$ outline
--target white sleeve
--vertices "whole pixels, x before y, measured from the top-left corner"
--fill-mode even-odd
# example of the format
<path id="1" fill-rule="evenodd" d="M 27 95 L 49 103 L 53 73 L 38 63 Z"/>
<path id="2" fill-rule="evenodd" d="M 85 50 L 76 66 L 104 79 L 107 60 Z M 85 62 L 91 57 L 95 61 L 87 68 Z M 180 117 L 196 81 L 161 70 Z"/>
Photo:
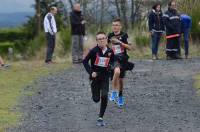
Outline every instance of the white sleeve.
<path id="1" fill-rule="evenodd" d="M 47 24 L 47 29 L 50 34 L 53 35 L 55 34 L 54 31 L 52 20 L 53 19 L 52 15 L 48 14 L 50 15 L 47 15 L 47 20 L 46 18 L 47 22 L 46 20 Z"/>
<path id="2" fill-rule="evenodd" d="M 48 31 L 46 19 L 46 16 L 45 16 L 43 24 L 44 24 L 44 30 L 47 34 Z"/>
<path id="3" fill-rule="evenodd" d="M 53 30 L 55 34 L 57 32 L 57 28 L 56 24 L 55 17 L 53 17 L 52 22 Z"/>

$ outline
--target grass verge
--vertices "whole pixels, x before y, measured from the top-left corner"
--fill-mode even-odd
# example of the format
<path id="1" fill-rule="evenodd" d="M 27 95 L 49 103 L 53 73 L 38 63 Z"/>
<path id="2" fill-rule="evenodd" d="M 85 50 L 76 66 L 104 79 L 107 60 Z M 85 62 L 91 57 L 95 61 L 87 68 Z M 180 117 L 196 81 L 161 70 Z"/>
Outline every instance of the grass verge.
<path id="1" fill-rule="evenodd" d="M 200 95 L 200 74 L 196 74 L 198 75 L 194 76 L 194 82 L 195 80 L 194 85 L 194 86 L 197 90 L 197 94 Z"/>
<path id="2" fill-rule="evenodd" d="M 7 69 L 0 69 L 0 132 L 5 131 L 6 128 L 14 126 L 17 124 L 22 116 L 22 112 L 21 114 L 16 108 L 19 102 L 20 98 L 24 95 L 23 91 L 25 87 L 26 86 L 33 83 L 34 80 L 42 76 L 45 76 L 51 73 L 54 73 L 68 68 L 72 65 L 70 64 L 72 63 L 68 62 L 57 64 L 47 66 L 46 67 L 42 61 L 34 61 L 28 62 L 23 61 L 19 62 L 13 62 L 11 67 Z"/>

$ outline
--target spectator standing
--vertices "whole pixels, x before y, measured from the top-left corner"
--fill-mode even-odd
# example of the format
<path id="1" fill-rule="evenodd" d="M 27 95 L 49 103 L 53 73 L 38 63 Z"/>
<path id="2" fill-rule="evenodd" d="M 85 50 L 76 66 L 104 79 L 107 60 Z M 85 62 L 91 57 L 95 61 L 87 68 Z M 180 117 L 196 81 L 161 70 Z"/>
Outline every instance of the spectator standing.
<path id="1" fill-rule="evenodd" d="M 78 3 L 74 5 L 73 10 L 70 14 L 71 31 L 72 37 L 72 60 L 73 64 L 80 63 L 82 62 L 83 52 L 83 40 L 85 33 L 85 24 L 86 22 L 83 17 L 81 10 L 80 4 Z"/>
<path id="2" fill-rule="evenodd" d="M 55 7 L 51 7 L 49 13 L 47 13 L 44 19 L 44 29 L 46 34 L 47 44 L 46 58 L 45 63 L 49 64 L 54 63 L 56 63 L 52 61 L 52 57 L 54 52 L 55 44 L 57 29 L 55 18 L 54 16 L 57 14 L 57 8 Z"/>

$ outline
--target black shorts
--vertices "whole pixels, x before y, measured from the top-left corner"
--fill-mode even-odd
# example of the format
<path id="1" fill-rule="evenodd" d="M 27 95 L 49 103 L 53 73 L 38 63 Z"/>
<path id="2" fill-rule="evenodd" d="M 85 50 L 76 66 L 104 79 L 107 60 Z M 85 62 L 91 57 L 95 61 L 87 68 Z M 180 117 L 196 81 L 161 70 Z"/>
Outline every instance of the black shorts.
<path id="1" fill-rule="evenodd" d="M 91 88 L 92 96 L 93 100 L 100 100 L 101 95 L 102 96 L 106 96 L 106 97 L 108 96 L 109 88 L 109 77 L 103 77 L 101 78 L 93 79 L 91 83 Z"/>

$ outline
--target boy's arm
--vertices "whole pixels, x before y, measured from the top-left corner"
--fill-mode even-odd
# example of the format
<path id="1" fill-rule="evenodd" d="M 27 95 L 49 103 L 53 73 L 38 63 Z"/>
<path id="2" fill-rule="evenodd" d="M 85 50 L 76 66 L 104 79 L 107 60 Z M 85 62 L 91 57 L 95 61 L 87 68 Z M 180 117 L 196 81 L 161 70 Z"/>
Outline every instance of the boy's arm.
<path id="1" fill-rule="evenodd" d="M 93 74 L 92 73 L 92 70 L 90 64 L 89 66 L 89 62 L 92 56 L 92 51 L 90 51 L 84 59 L 83 62 L 84 67 L 89 75 Z"/>
<path id="2" fill-rule="evenodd" d="M 125 48 L 129 50 L 131 50 L 131 45 L 128 43 L 127 38 L 128 40 L 128 35 L 127 34 L 123 37 L 125 37 L 124 40 L 124 42 L 121 41 L 116 38 L 114 38 L 114 37 L 110 39 L 111 43 L 119 43 Z"/>
<path id="3" fill-rule="evenodd" d="M 129 50 L 131 50 L 131 45 L 125 43 L 121 43 L 121 45 L 125 48 Z"/>

